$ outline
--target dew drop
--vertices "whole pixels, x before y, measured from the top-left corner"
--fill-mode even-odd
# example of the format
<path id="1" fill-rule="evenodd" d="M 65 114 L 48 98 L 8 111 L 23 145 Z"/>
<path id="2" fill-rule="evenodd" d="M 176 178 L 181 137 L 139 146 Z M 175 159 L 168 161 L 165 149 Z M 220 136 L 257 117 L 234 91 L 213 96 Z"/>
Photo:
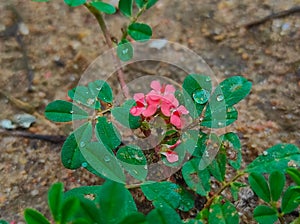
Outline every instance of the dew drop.
<path id="1" fill-rule="evenodd" d="M 96 101 L 94 99 L 90 98 L 87 100 L 87 104 L 90 105 L 91 105 Z"/>
<path id="2" fill-rule="evenodd" d="M 86 146 L 85 142 L 80 142 L 80 147 L 82 148 Z"/>
<path id="3" fill-rule="evenodd" d="M 204 89 L 200 89 L 196 90 L 193 94 L 193 98 L 195 102 L 199 104 L 203 104 L 207 102 L 210 96 L 210 93 Z"/>
<path id="4" fill-rule="evenodd" d="M 67 162 L 69 165 L 71 162 L 70 158 Z"/>
<path id="5" fill-rule="evenodd" d="M 225 124 L 222 122 L 218 122 L 218 126 L 223 126 Z"/>
<path id="6" fill-rule="evenodd" d="M 124 54 L 124 55 L 128 53 L 129 49 L 127 48 L 123 50 L 122 49 L 122 54 Z"/>
<path id="7" fill-rule="evenodd" d="M 110 162 L 110 157 L 107 155 L 104 156 L 104 161 L 106 162 Z"/>
<path id="8" fill-rule="evenodd" d="M 97 87 L 96 90 L 100 91 L 101 89 L 101 87 Z"/>
<path id="9" fill-rule="evenodd" d="M 221 101 L 224 100 L 224 95 L 222 94 L 217 95 L 217 98 L 216 98 L 219 103 Z"/>
<path id="10" fill-rule="evenodd" d="M 148 170 L 148 168 L 146 164 L 144 167 L 145 170 Z"/>
<path id="11" fill-rule="evenodd" d="M 72 114 L 75 112 L 72 110 L 69 112 Z"/>
<path id="12" fill-rule="evenodd" d="M 208 77 L 204 80 L 208 82 L 212 80 L 210 79 L 212 78 Z"/>
<path id="13" fill-rule="evenodd" d="M 85 162 L 84 162 L 80 165 L 85 168 L 85 166 L 86 168 L 88 164 Z"/>
<path id="14" fill-rule="evenodd" d="M 263 155 L 266 156 L 268 155 L 268 152 L 267 151 L 263 151 Z"/>

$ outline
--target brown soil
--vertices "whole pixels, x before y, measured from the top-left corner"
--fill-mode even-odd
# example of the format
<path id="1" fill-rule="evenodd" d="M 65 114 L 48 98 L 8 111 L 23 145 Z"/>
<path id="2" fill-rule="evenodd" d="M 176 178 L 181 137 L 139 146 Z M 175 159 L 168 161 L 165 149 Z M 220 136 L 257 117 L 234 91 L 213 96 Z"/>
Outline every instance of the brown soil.
<path id="1" fill-rule="evenodd" d="M 238 105 L 239 119 L 226 130 L 238 132 L 241 138 L 245 163 L 248 163 L 264 150 L 277 143 L 292 143 L 300 146 L 300 118 L 300 23 L 299 14 L 294 13 L 280 18 L 272 19 L 254 27 L 247 29 L 243 25 L 276 12 L 288 9 L 300 4 L 299 0 L 266 0 L 262 1 L 214 0 L 191 0 L 187 1 L 173 0 L 160 0 L 154 8 L 142 16 L 141 20 L 149 23 L 153 28 L 154 38 L 162 38 L 185 45 L 203 57 L 215 73 L 217 78 L 221 80 L 232 75 L 242 75 L 253 82 L 253 88 L 249 97 Z M 95 20 L 83 7 L 71 9 L 61 1 L 52 1 L 48 3 L 36 3 L 25 0 L 12 0 L 0 3 L 0 32 L 5 35 L 0 36 L 0 88 L 5 93 L 32 105 L 39 114 L 43 114 L 44 107 L 54 99 L 66 99 L 66 92 L 76 85 L 85 68 L 100 54 L 108 49 Z M 83 169 L 72 171 L 67 170 L 61 165 L 60 154 L 61 143 L 51 143 L 44 141 L 0 134 L 0 218 L 23 223 L 22 212 L 25 207 L 33 207 L 48 215 L 46 194 L 49 187 L 53 182 L 62 181 L 66 189 L 89 184 L 101 184 L 102 180 L 94 177 Z M 14 36 L 6 31 L 16 23 L 16 16 L 9 6 L 13 6 L 18 11 L 29 31 L 28 35 L 23 35 L 23 40 L 27 50 L 29 66 L 34 70 L 33 92 L 27 92 L 28 78 L 21 47 Z M 35 134 L 67 135 L 71 129 L 70 125 L 52 124 L 39 117 L 37 121 L 28 131 Z M 9 119 L 15 114 L 26 112 L 17 107 L 6 97 L 0 94 L 0 119 Z M 125 24 L 120 14 L 113 16 L 105 16 L 112 33 L 121 36 L 120 28 Z M 162 66 L 155 69 L 151 63 L 143 69 L 161 74 L 169 72 Z M 134 197 L 141 201 L 141 192 L 135 190 Z M 144 210 L 140 201 L 142 211 L 149 209 L 149 203 L 145 203 Z M 127 69 L 130 74 L 134 72 Z"/>

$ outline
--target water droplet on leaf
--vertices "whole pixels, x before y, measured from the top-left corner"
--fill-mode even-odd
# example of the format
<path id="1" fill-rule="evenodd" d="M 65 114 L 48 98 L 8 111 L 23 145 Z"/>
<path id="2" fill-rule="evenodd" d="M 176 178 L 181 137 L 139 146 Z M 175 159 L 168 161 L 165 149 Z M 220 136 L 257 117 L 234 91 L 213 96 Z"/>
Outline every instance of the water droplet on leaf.
<path id="1" fill-rule="evenodd" d="M 193 93 L 193 98 L 195 102 L 199 104 L 203 104 L 207 102 L 210 96 L 210 93 L 204 89 L 199 90 L 201 89 L 197 90 Z"/>
<path id="2" fill-rule="evenodd" d="M 69 112 L 72 114 L 75 112 L 72 110 Z"/>
<path id="3" fill-rule="evenodd" d="M 88 164 L 85 162 L 84 162 L 80 165 L 85 168 L 85 166 L 86 168 Z"/>
<path id="4" fill-rule="evenodd" d="M 221 101 L 224 100 L 224 95 L 222 94 L 217 95 L 217 98 L 216 98 L 219 103 Z"/>
<path id="5" fill-rule="evenodd" d="M 106 162 L 110 162 L 110 157 L 107 155 L 104 156 L 104 161 Z"/>
<path id="6" fill-rule="evenodd" d="M 218 122 L 218 126 L 223 126 L 225 124 L 222 122 Z"/>
<path id="7" fill-rule="evenodd" d="M 212 80 L 210 79 L 212 78 L 208 77 L 204 80 L 208 82 Z"/>
<path id="8" fill-rule="evenodd" d="M 268 155 L 268 152 L 267 151 L 263 151 L 263 155 L 266 156 Z"/>
<path id="9" fill-rule="evenodd" d="M 86 146 L 85 142 L 81 142 L 80 145 L 81 149 L 82 148 Z"/>
<path id="10" fill-rule="evenodd" d="M 124 55 L 128 53 L 129 49 L 127 48 L 123 50 L 122 49 L 122 54 L 124 54 Z"/>
<path id="11" fill-rule="evenodd" d="M 87 104 L 90 105 L 91 105 L 96 101 L 94 99 L 90 98 L 87 100 Z"/>

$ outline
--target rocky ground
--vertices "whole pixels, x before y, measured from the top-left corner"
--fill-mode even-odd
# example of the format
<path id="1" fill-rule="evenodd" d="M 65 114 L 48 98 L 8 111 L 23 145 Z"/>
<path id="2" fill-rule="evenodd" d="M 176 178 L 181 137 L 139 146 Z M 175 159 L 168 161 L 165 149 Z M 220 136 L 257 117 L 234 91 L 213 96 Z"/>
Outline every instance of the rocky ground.
<path id="1" fill-rule="evenodd" d="M 241 138 L 245 163 L 248 163 L 264 150 L 277 143 L 292 143 L 300 146 L 299 118 L 300 114 L 300 23 L 299 10 L 295 13 L 291 12 L 279 18 L 270 18 L 260 23 L 255 23 L 266 16 L 292 8 L 300 5 L 300 0 L 266 0 L 260 1 L 240 0 L 191 0 L 187 1 L 171 0 L 160 0 L 154 8 L 145 13 L 140 19 L 153 26 L 153 38 L 161 38 L 184 45 L 200 55 L 214 71 L 216 77 L 221 80 L 232 75 L 242 75 L 253 82 L 253 88 L 249 97 L 238 105 L 239 117 L 238 121 L 226 130 L 238 132 Z M 69 125 L 52 124 L 43 118 L 43 110 L 48 103 L 55 99 L 66 99 L 66 91 L 75 86 L 86 68 L 96 57 L 108 50 L 96 21 L 83 7 L 72 9 L 65 5 L 62 1 L 54 0 L 49 3 L 36 3 L 25 0 L 11 0 L 0 3 L 0 60 L 1 64 L 0 73 L 0 119 L 10 119 L 16 114 L 30 112 L 37 117 L 37 121 L 26 131 L 34 134 L 67 135 L 71 129 Z M 22 212 L 25 207 L 33 207 L 47 213 L 46 200 L 46 193 L 52 182 L 62 181 L 67 189 L 86 184 L 98 184 L 102 182 L 84 170 L 68 171 L 61 165 L 60 156 L 61 143 L 52 143 L 41 140 L 23 138 L 5 134 L 0 132 L 0 217 L 23 224 Z M 112 33 L 119 37 L 121 33 L 120 29 L 126 22 L 120 14 L 105 18 Z M 164 65 L 154 66 L 145 62 L 142 73 L 177 76 Z M 18 17 L 24 22 L 19 31 L 22 35 L 23 47 L 21 47 L 13 32 L 14 25 L 18 22 Z M 29 104 L 35 109 L 18 106 L 8 98 L 11 96 Z M 28 93 L 28 73 L 26 63 L 33 71 L 32 91 Z M 128 80 L 137 72 L 133 65 L 125 69 Z M 25 61 L 22 53 L 26 47 L 27 57 Z M 136 192 L 136 199 L 140 193 Z"/>

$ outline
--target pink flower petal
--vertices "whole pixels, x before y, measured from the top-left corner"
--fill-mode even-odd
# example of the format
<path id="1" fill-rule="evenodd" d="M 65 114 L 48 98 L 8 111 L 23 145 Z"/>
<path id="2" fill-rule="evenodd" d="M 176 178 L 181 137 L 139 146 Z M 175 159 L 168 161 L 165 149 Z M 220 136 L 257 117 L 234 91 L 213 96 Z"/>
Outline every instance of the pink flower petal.
<path id="1" fill-rule="evenodd" d="M 180 139 L 178 140 L 177 141 L 173 146 L 172 144 L 169 148 L 173 150 L 174 149 L 180 144 L 181 144 L 181 140 Z"/>
<path id="2" fill-rule="evenodd" d="M 143 116 L 147 117 L 151 117 L 152 116 L 156 113 L 157 109 L 157 105 L 151 105 L 153 104 L 149 105 L 148 106 L 143 112 L 142 111 Z"/>
<path id="3" fill-rule="evenodd" d="M 180 114 L 187 114 L 190 112 L 182 105 L 181 105 L 176 109 L 179 113 Z"/>
<path id="4" fill-rule="evenodd" d="M 134 116 L 138 116 L 142 114 L 142 113 L 145 109 L 146 108 L 142 107 L 135 106 L 130 109 L 130 113 Z"/>
<path id="5" fill-rule="evenodd" d="M 135 101 L 140 102 L 144 102 L 145 96 L 143 93 L 136 93 L 136 95 L 135 93 L 133 97 Z"/>
<path id="6" fill-rule="evenodd" d="M 181 129 L 182 125 L 182 123 L 180 117 L 179 117 L 177 112 L 176 114 L 176 110 L 171 116 L 170 120 L 171 124 L 173 124 L 176 128 Z"/>
<path id="7" fill-rule="evenodd" d="M 174 86 L 169 84 L 167 86 L 166 84 L 165 90 L 165 94 L 174 94 L 176 90 Z"/>
<path id="8" fill-rule="evenodd" d="M 179 157 L 176 152 L 172 151 L 168 151 L 166 152 L 161 152 L 162 155 L 166 156 L 167 161 L 171 163 L 177 162 L 179 159 Z"/>
<path id="9" fill-rule="evenodd" d="M 170 117 L 171 115 L 171 111 L 170 111 L 173 106 L 172 104 L 166 102 L 162 102 L 161 105 L 161 111 L 165 116 Z"/>
<path id="10" fill-rule="evenodd" d="M 153 80 L 155 81 L 152 81 L 150 86 L 151 86 L 152 89 L 159 93 L 160 91 L 161 93 L 161 85 L 159 81 Z"/>

